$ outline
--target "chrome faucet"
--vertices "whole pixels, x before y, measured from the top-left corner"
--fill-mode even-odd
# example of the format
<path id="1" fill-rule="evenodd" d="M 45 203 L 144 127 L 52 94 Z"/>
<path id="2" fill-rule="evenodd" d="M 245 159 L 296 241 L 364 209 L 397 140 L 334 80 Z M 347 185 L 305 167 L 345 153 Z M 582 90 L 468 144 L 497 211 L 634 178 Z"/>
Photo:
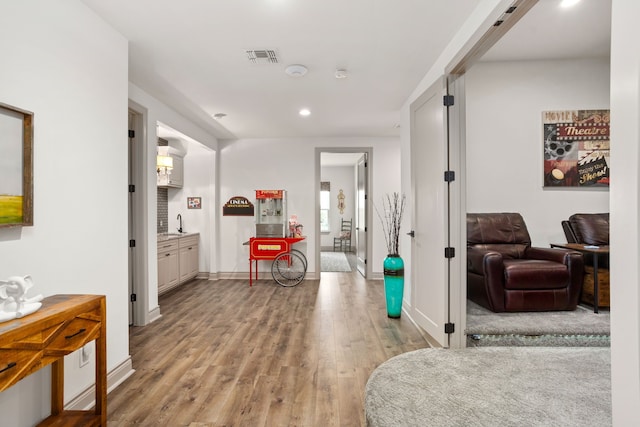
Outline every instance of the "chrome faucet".
<path id="1" fill-rule="evenodd" d="M 182 218 L 180 213 L 179 215 L 178 213 L 177 218 L 179 221 L 179 225 L 178 232 L 181 233 L 182 233 L 183 229 L 182 228 Z"/>

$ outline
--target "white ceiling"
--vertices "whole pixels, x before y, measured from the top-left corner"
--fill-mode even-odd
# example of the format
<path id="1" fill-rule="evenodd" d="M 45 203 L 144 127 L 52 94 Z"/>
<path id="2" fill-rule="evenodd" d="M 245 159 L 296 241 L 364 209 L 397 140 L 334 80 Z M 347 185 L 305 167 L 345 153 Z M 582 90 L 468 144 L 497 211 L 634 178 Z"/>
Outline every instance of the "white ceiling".
<path id="1" fill-rule="evenodd" d="M 399 109 L 472 11 L 479 0 L 190 0 L 81 0 L 129 39 L 129 79 L 133 83 L 222 139 L 240 138 L 351 136 L 398 136 Z M 603 55 L 608 53 L 610 26 L 610 0 L 584 0 L 572 10 L 557 10 L 558 0 L 542 0 L 485 56 L 485 60 L 537 59 Z M 248 49 L 274 49 L 281 61 L 276 64 L 251 64 L 244 52 Z M 290 77 L 283 71 L 289 64 L 304 64 L 310 71 L 303 77 Z M 339 80 L 333 76 L 337 68 L 348 69 L 348 78 Z M 311 109 L 310 117 L 299 117 L 298 110 L 304 107 Z M 226 117 L 218 121 L 211 116 L 225 112 Z"/>
<path id="2" fill-rule="evenodd" d="M 213 127 L 221 138 L 353 136 L 381 136 L 398 135 L 399 109 L 476 5 L 476 0 L 142 0 L 81 0 L 129 40 L 129 81 L 209 129 Z M 251 64 L 244 52 L 248 49 L 276 49 L 281 62 L 277 64 Z M 303 78 L 289 77 L 283 70 L 290 64 L 303 64 L 310 70 Z M 339 80 L 334 77 L 335 68 L 348 69 L 348 78 Z M 228 132 L 218 126 L 212 115 L 217 113 L 228 114 L 219 122 Z M 299 117 L 298 112 L 303 106 L 312 110 L 309 117 Z"/>
<path id="3" fill-rule="evenodd" d="M 508 60 L 512 61 L 531 60 L 588 58 L 609 56 L 610 50 L 611 16 L 611 0 L 583 0 L 570 8 L 563 8 L 559 6 L 561 0 L 539 0 L 537 4 L 501 39 L 496 43 L 492 49 L 483 56 L 482 61 L 493 61 Z"/>

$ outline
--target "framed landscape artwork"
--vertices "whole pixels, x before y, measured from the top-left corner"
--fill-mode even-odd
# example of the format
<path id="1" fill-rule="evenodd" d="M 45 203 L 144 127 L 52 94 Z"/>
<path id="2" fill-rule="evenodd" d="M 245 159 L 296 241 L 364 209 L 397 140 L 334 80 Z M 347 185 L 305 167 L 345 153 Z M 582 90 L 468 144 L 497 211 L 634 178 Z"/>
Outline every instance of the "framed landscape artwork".
<path id="1" fill-rule="evenodd" d="M 610 140 L 610 117 L 609 110 L 568 110 L 564 111 L 543 111 L 544 179 L 544 187 L 603 188 L 609 188 L 610 170 L 609 166 Z"/>
<path id="2" fill-rule="evenodd" d="M 33 113 L 6 104 L 0 103 L 0 170 L 2 174 L 0 181 L 0 227 L 33 226 Z"/>

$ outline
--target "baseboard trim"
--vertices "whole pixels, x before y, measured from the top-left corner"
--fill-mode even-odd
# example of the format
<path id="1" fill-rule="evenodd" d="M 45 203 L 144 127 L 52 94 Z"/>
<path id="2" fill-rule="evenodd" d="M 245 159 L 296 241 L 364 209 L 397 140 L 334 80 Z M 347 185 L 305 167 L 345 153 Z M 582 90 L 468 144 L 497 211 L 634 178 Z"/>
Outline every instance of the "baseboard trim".
<path id="1" fill-rule="evenodd" d="M 247 272 L 220 272 L 216 274 L 220 280 L 244 280 L 248 281 L 249 279 L 249 273 Z M 259 274 L 263 276 L 264 273 Z"/>
<path id="2" fill-rule="evenodd" d="M 107 393 L 111 392 L 134 373 L 135 371 L 132 366 L 132 361 L 130 355 L 127 359 L 107 374 Z M 95 406 L 95 384 L 92 384 L 64 406 L 66 410 L 89 410 Z"/>
<path id="3" fill-rule="evenodd" d="M 249 280 L 249 272 L 219 272 L 216 280 L 240 280 L 248 282 Z M 273 280 L 270 270 L 266 271 L 260 270 L 259 275 L 259 280 Z M 316 272 L 307 271 L 304 280 L 316 280 L 319 278 Z M 254 277 L 254 281 L 256 280 Z"/>
<path id="4" fill-rule="evenodd" d="M 161 307 L 157 306 L 149 312 L 149 323 L 151 323 L 161 318 L 162 316 L 160 312 L 160 308 Z"/>
<path id="5" fill-rule="evenodd" d="M 402 312 L 417 329 L 420 334 L 428 343 L 432 348 L 444 348 L 419 325 L 410 314 L 413 310 L 409 304 L 404 304 L 403 302 Z"/>

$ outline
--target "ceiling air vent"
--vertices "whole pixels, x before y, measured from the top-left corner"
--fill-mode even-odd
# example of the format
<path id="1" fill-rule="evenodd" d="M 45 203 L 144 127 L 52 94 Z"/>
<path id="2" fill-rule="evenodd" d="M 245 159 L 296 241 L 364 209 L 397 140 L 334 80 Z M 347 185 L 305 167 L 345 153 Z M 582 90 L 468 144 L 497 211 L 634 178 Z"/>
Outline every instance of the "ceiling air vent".
<path id="1" fill-rule="evenodd" d="M 266 63 L 271 63 L 275 64 L 280 62 L 278 58 L 275 50 L 246 50 L 247 56 L 250 62 L 257 64 L 263 63 L 268 64 Z"/>

